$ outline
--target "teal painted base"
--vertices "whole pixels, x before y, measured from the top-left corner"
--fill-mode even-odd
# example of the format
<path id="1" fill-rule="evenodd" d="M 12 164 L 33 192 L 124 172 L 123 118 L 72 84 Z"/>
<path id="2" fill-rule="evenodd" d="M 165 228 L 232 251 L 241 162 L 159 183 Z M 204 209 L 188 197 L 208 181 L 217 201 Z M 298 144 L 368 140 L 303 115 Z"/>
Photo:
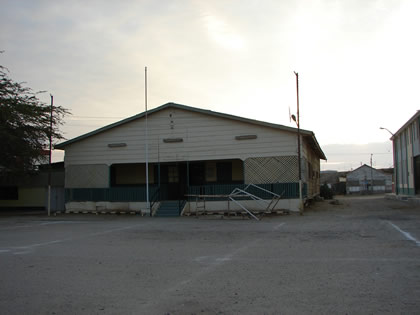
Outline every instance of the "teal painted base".
<path id="1" fill-rule="evenodd" d="M 415 191 L 414 188 L 404 188 L 398 187 L 397 193 L 395 194 L 400 195 L 410 195 L 414 196 L 415 195 Z"/>

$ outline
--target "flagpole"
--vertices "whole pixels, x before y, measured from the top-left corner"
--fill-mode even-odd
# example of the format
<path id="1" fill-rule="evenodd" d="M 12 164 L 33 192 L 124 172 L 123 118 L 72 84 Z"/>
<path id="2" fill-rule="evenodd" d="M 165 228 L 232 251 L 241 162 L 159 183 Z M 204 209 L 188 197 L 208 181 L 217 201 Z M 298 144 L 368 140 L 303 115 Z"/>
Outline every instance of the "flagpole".
<path id="1" fill-rule="evenodd" d="M 53 95 L 50 94 L 51 99 L 50 112 L 50 120 L 49 141 L 49 157 L 48 178 L 48 192 L 47 211 L 47 215 L 50 216 L 51 212 L 51 178 L 52 148 L 52 141 L 53 121 Z"/>
<path id="2" fill-rule="evenodd" d="M 145 140 L 146 144 L 145 144 L 146 164 L 146 196 L 147 208 L 149 216 L 151 216 L 152 215 L 150 207 L 149 196 L 149 184 L 148 163 L 148 119 L 147 98 L 147 67 L 145 67 L 145 130 Z"/>

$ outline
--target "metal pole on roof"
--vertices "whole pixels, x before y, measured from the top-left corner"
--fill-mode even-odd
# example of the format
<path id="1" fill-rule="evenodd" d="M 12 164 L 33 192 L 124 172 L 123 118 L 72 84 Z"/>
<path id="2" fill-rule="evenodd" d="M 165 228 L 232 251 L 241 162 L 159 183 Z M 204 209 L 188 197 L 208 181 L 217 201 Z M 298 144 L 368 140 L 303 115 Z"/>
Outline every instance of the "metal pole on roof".
<path id="1" fill-rule="evenodd" d="M 299 188 L 299 207 L 300 213 L 302 216 L 303 212 L 302 183 L 301 168 L 301 146 L 300 125 L 300 121 L 299 100 L 299 76 L 297 72 L 294 72 L 294 73 L 296 77 L 296 82 L 297 102 L 297 120 L 296 120 L 298 132 L 298 168 Z"/>
<path id="2" fill-rule="evenodd" d="M 151 216 L 151 212 L 149 198 L 149 184 L 148 163 L 148 125 L 147 104 L 147 67 L 145 67 L 145 130 L 145 138 L 146 146 L 145 150 L 146 158 L 146 197 L 147 208 L 149 216 Z"/>
<path id="3" fill-rule="evenodd" d="M 298 131 L 298 156 L 299 162 L 298 166 L 299 180 L 301 180 L 302 179 L 301 174 L 301 165 L 300 161 L 301 157 L 300 138 L 300 118 L 299 99 L 299 76 L 297 72 L 294 72 L 296 76 L 296 82 L 297 100 L 297 122 L 296 120 Z"/>

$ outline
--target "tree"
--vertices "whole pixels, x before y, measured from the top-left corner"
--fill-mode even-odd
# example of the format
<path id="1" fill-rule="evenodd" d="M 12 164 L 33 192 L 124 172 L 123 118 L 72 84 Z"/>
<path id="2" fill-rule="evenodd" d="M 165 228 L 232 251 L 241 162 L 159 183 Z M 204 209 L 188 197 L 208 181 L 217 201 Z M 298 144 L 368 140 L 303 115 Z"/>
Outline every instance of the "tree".
<path id="1" fill-rule="evenodd" d="M 39 100 L 38 95 L 45 92 L 33 92 L 31 88 L 26 87 L 21 83 L 15 82 L 10 78 L 8 69 L 0 65 L 0 171 L 5 171 L 13 173 L 26 173 L 34 170 L 36 166 L 47 161 L 45 153 L 49 148 L 49 137 L 56 140 L 63 139 L 62 135 L 59 131 L 59 127 L 63 122 L 64 115 L 69 113 L 68 110 L 60 106 L 53 106 L 52 129 L 50 125 L 51 113 L 51 108 L 50 104 L 46 104 Z"/>

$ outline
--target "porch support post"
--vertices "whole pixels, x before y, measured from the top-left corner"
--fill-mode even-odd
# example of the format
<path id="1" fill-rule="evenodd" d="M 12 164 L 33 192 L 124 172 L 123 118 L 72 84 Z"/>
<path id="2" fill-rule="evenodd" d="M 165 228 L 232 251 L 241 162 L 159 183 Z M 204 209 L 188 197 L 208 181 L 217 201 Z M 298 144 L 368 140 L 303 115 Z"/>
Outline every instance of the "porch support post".
<path id="1" fill-rule="evenodd" d="M 160 162 L 158 162 L 158 184 L 159 192 L 161 188 L 161 170 L 160 166 L 161 168 Z M 159 193 L 160 195 L 160 191 Z"/>
<path id="2" fill-rule="evenodd" d="M 245 160 L 242 160 L 243 166 L 243 184 L 245 184 L 245 177 L 246 173 L 245 166 Z"/>
<path id="3" fill-rule="evenodd" d="M 189 174 L 189 161 L 187 161 L 187 189 L 189 190 L 190 183 Z"/>

